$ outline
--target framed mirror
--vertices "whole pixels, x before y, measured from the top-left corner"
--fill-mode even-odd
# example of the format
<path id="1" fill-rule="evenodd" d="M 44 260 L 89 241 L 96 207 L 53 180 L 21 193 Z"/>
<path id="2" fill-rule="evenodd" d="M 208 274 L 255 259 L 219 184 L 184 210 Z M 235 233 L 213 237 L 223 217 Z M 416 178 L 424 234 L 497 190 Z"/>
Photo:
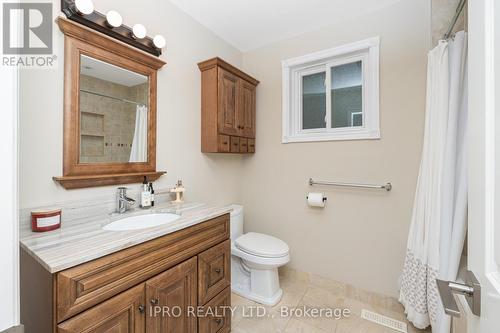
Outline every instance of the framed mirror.
<path id="1" fill-rule="evenodd" d="M 63 18 L 59 18 L 58 23 L 65 36 L 64 128 L 64 140 L 63 177 L 53 177 L 66 188 L 75 188 L 141 182 L 145 175 L 152 182 L 164 173 L 156 171 L 156 90 L 157 72 L 165 63 L 160 59 L 152 55 L 115 40 L 105 35 Z"/>

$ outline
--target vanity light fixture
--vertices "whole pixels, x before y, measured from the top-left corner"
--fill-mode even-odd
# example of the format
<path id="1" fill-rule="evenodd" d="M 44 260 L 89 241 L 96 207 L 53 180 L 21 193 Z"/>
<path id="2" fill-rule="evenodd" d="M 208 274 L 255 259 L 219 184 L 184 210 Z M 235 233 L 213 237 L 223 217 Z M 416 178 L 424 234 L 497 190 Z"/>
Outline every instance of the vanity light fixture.
<path id="1" fill-rule="evenodd" d="M 147 31 L 143 24 L 135 24 L 132 29 L 132 34 L 135 39 L 142 39 L 146 37 L 147 33 Z"/>
<path id="2" fill-rule="evenodd" d="M 75 7 L 78 14 L 83 15 L 88 15 L 93 13 L 94 9 L 94 5 L 92 1 L 93 0 L 75 0 Z"/>
<path id="3" fill-rule="evenodd" d="M 146 27 L 142 24 L 137 24 L 132 27 L 127 26 L 119 12 L 115 10 L 111 10 L 103 14 L 95 10 L 93 0 L 61 0 L 61 10 L 68 19 L 83 25 L 93 30 L 97 31 L 155 56 L 160 56 L 162 53 L 162 48 L 166 46 L 165 37 L 158 38 L 154 41 L 152 37 L 147 36 L 147 32 Z"/>
<path id="4" fill-rule="evenodd" d="M 166 44 L 166 42 L 165 38 L 161 35 L 155 35 L 153 39 L 153 42 L 156 47 L 160 49 L 164 48 Z"/>
<path id="5" fill-rule="evenodd" d="M 107 12 L 106 16 L 106 20 L 107 24 L 111 27 L 116 28 L 121 26 L 123 21 L 122 17 L 117 11 L 111 10 Z"/>

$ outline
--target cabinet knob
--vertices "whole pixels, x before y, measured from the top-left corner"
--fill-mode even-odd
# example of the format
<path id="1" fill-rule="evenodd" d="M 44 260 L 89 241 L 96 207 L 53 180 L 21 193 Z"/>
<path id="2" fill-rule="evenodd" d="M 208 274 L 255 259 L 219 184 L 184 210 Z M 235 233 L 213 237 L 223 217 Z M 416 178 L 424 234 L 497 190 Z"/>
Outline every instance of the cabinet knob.
<path id="1" fill-rule="evenodd" d="M 151 299 L 150 302 L 152 305 L 158 305 L 159 303 L 159 299 Z"/>
<path id="2" fill-rule="evenodd" d="M 217 268 L 216 267 L 215 272 L 219 274 L 220 272 L 221 274 L 222 270 L 221 268 Z"/>
<path id="3" fill-rule="evenodd" d="M 139 305 L 138 309 L 141 314 L 143 314 L 145 311 L 145 306 L 143 305 Z"/>

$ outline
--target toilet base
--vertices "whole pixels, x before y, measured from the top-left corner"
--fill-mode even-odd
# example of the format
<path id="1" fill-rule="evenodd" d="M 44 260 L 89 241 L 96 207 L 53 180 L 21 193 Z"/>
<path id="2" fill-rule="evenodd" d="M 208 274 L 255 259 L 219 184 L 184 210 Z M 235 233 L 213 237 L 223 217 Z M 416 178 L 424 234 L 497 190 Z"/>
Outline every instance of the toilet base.
<path id="1" fill-rule="evenodd" d="M 240 290 L 239 288 L 235 287 L 231 287 L 231 291 L 236 294 L 240 296 L 251 300 L 264 305 L 269 306 L 274 306 L 279 303 L 282 297 L 283 293 L 282 288 L 278 289 L 278 290 L 274 296 L 267 298 L 263 297 L 259 295 L 255 294 L 248 290 Z"/>
<path id="2" fill-rule="evenodd" d="M 276 305 L 281 299 L 283 292 L 279 285 L 278 271 L 277 267 L 267 267 L 267 269 L 263 269 L 262 265 L 256 265 L 233 255 L 231 259 L 231 267 L 232 271 L 231 278 L 231 288 L 233 292 L 241 296 L 262 304 L 270 306 Z"/>

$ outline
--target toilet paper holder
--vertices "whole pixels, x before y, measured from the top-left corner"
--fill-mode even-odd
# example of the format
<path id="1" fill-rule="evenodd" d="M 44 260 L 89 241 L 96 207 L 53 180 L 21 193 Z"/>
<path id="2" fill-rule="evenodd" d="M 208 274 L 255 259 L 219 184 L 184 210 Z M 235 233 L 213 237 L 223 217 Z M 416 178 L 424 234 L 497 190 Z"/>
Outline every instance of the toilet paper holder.
<path id="1" fill-rule="evenodd" d="M 327 200 L 327 197 L 323 197 L 322 200 L 324 202 L 328 201 Z M 309 198 L 309 196 L 306 196 L 306 200 L 310 199 Z"/>

